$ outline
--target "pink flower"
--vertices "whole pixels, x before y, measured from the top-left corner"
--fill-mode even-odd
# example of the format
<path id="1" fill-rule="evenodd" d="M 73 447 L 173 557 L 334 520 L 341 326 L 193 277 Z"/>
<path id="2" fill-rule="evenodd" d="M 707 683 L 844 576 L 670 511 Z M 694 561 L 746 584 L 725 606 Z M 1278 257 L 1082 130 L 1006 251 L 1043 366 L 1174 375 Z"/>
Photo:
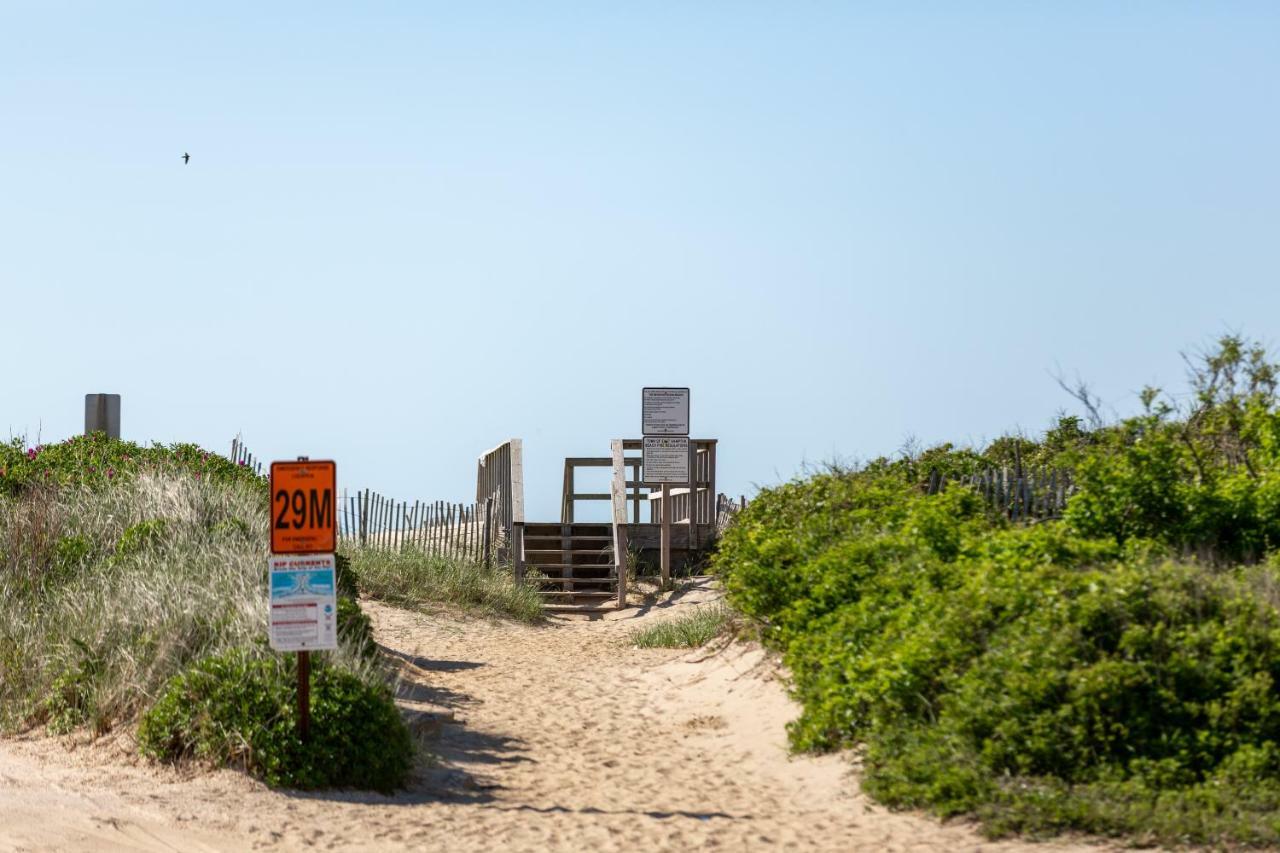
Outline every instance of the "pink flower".
<path id="1" fill-rule="evenodd" d="M 106 471 L 106 476 L 111 479 L 114 475 L 114 468 L 108 467 Z"/>
<path id="2" fill-rule="evenodd" d="M 27 451 L 27 456 L 29 460 L 34 460 L 38 452 L 37 448 L 29 448 Z"/>

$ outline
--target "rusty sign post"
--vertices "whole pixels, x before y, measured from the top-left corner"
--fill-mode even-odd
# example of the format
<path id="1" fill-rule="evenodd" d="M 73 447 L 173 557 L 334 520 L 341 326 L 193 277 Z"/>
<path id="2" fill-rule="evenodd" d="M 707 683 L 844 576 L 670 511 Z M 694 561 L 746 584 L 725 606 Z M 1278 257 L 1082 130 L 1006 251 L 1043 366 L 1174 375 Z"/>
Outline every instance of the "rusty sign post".
<path id="1" fill-rule="evenodd" d="M 336 464 L 331 461 L 313 461 L 301 456 L 294 462 L 273 462 L 270 468 L 271 528 L 271 553 L 269 562 L 270 642 L 272 649 L 298 652 L 298 730 L 303 743 L 310 739 L 310 651 L 337 648 L 336 614 Z"/>

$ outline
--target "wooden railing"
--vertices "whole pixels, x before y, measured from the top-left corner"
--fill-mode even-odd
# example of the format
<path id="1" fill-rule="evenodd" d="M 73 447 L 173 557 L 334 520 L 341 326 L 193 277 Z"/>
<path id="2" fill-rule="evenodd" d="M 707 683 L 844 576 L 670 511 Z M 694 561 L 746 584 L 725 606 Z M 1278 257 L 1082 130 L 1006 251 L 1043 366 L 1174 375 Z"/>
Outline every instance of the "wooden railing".
<path id="1" fill-rule="evenodd" d="M 716 439 L 698 439 L 690 442 L 695 455 L 691 466 L 692 482 L 670 488 L 674 522 L 710 525 L 716 522 Z M 617 439 L 623 450 L 622 467 L 628 476 L 622 481 L 624 506 L 629 504 L 629 523 L 659 523 L 661 516 L 661 489 L 644 483 L 642 459 L 638 452 L 643 449 L 642 439 Z M 583 467 L 613 467 L 618 463 L 611 457 L 570 457 L 565 460 L 564 480 L 562 490 L 561 523 L 572 523 L 575 519 L 575 507 L 578 502 L 614 500 L 613 488 L 609 493 L 585 493 L 576 491 L 576 469 Z M 647 505 L 649 509 L 648 519 L 644 518 L 642 508 Z M 696 496 L 692 499 L 688 498 L 691 492 Z M 626 456 L 627 451 L 638 453 Z"/>
<path id="2" fill-rule="evenodd" d="M 691 473 L 692 481 L 682 486 L 674 485 L 667 490 L 672 504 L 672 523 L 707 525 L 716 524 L 716 439 L 701 439 L 690 441 L 694 451 Z M 660 489 L 652 489 L 647 496 L 650 512 L 649 522 L 660 523 L 662 512 L 662 493 Z M 635 441 L 636 447 L 641 447 L 643 442 Z"/>
<path id="3" fill-rule="evenodd" d="M 512 438 L 480 455 L 477 462 L 476 501 L 494 500 L 495 524 L 500 530 L 498 550 L 501 558 L 512 560 L 518 574 L 522 574 L 523 552 L 524 498 L 522 439 Z"/>

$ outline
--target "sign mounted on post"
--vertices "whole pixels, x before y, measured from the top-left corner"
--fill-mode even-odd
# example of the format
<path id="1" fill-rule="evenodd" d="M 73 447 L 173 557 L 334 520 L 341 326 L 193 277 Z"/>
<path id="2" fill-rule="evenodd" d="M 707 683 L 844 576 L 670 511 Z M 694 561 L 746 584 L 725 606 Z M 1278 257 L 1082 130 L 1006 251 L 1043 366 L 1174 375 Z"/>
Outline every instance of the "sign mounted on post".
<path id="1" fill-rule="evenodd" d="M 643 476 L 645 484 L 681 483 L 686 485 L 690 479 L 689 451 L 690 441 L 687 437 L 663 437 L 646 436 L 643 440 L 643 451 L 642 466 Z"/>
<path id="2" fill-rule="evenodd" d="M 270 612 L 269 642 L 274 650 L 305 652 L 337 648 L 336 618 L 336 568 L 334 554 L 274 556 L 269 558 Z"/>
<path id="3" fill-rule="evenodd" d="M 644 387 L 642 391 L 642 432 L 643 436 L 658 435 L 689 435 L 690 389 L 686 387 L 682 388 L 660 387 Z"/>
<path id="4" fill-rule="evenodd" d="M 299 460 L 291 462 L 281 461 L 273 462 L 270 467 L 271 511 L 271 550 L 273 554 L 332 554 L 336 549 L 336 464 L 332 461 Z"/>

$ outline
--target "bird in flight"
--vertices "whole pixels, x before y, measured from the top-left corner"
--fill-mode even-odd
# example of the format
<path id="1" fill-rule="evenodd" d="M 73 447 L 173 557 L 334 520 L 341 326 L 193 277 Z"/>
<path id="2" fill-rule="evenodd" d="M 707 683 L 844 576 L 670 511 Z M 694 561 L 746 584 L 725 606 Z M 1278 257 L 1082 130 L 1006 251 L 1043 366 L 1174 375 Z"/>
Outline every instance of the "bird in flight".
<path id="1" fill-rule="evenodd" d="M 185 153 L 181 156 L 184 161 L 184 165 L 189 163 L 190 158 L 190 154 L 189 153 Z"/>

